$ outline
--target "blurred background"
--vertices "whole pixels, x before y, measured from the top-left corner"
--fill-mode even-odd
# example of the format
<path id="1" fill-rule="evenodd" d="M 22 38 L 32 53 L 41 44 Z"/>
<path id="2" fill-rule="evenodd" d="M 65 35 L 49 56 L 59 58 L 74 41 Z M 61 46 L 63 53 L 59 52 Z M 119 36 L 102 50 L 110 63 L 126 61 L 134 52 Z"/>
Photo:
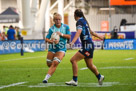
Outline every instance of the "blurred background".
<path id="1" fill-rule="evenodd" d="M 136 1 L 134 0 L 0 0 L 0 41 L 4 41 L 10 40 L 7 36 L 7 32 L 10 30 L 15 31 L 15 39 L 12 40 L 20 40 L 21 36 L 25 40 L 44 40 L 47 34 L 49 29 L 54 23 L 52 19 L 53 19 L 53 13 L 57 12 L 61 14 L 62 16 L 62 22 L 68 25 L 69 25 L 71 33 L 71 39 L 73 39 L 76 29 L 75 24 L 76 26 L 76 22 L 74 19 L 74 13 L 75 9 L 80 8 L 84 13 L 89 23 L 91 28 L 94 32 L 103 36 L 105 36 L 105 39 L 119 39 L 114 41 L 113 43 L 116 42 L 116 44 L 112 44 L 112 46 L 108 46 L 114 49 L 118 49 L 118 48 L 115 47 L 119 47 L 119 49 L 125 49 L 129 48 L 130 49 L 136 49 L 136 45 L 135 40 L 130 40 L 131 39 L 136 39 Z M 95 44 L 95 47 L 101 49 L 102 44 L 103 46 L 103 41 L 93 36 L 92 38 Z M 78 39 L 76 43 L 80 45 L 80 40 Z M 118 40 L 120 39 L 130 39 L 128 40 L 130 41 L 122 40 Z M 1 50 L 5 48 L 1 47 L 0 46 Z M 1 42 L 1 46 L 3 47 L 2 42 Z M 124 46 L 119 46 L 121 45 L 120 42 Z M 106 41 L 105 44 L 107 43 Z M 109 41 L 108 44 L 110 43 Z"/>
<path id="2" fill-rule="evenodd" d="M 76 31 L 75 26 L 75 21 L 73 15 L 75 9 L 78 8 L 82 9 L 83 10 L 90 25 L 93 31 L 112 31 L 115 27 L 121 31 L 131 31 L 136 30 L 136 25 L 135 27 L 136 19 L 136 4 L 134 0 L 133 2 L 135 3 L 128 4 L 130 3 L 126 3 L 122 2 L 124 1 L 128 2 L 125 0 L 120 0 L 118 3 L 118 0 L 0 0 L 0 30 L 3 31 L 3 25 L 8 26 L 10 25 L 17 26 L 22 29 L 20 30 L 25 30 L 27 33 L 28 37 L 25 36 L 27 40 L 28 39 L 35 39 L 31 36 L 28 35 L 34 34 L 34 32 L 38 31 L 39 35 L 40 36 L 40 33 L 47 32 L 49 28 L 49 27 L 53 25 L 52 16 L 53 13 L 55 12 L 59 12 L 63 17 L 63 21 L 64 23 L 69 25 L 71 31 Z M 131 26 L 132 29 L 130 29 L 130 27 L 121 27 L 121 23 L 124 19 L 124 23 Z M 38 39 L 41 39 L 42 37 L 39 37 L 37 36 Z M 128 28 L 128 30 L 125 29 Z M 132 0 L 128 0 L 130 1 Z"/>

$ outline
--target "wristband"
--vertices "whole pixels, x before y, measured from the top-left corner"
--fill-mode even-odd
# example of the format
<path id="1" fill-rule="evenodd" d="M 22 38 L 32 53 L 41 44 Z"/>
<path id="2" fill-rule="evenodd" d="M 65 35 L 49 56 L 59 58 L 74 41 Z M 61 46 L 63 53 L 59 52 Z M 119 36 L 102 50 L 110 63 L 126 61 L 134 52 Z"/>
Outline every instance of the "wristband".
<path id="1" fill-rule="evenodd" d="M 62 32 L 61 34 L 62 38 L 64 34 Z"/>

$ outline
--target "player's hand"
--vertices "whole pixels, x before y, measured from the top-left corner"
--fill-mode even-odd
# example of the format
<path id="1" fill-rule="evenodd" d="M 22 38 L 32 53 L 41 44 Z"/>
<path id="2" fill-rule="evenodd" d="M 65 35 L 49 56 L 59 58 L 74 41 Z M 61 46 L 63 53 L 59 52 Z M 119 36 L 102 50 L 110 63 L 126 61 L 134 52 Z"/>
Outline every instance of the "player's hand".
<path id="1" fill-rule="evenodd" d="M 53 43 L 58 44 L 60 42 L 58 40 L 52 39 Z"/>
<path id="2" fill-rule="evenodd" d="M 57 40 L 55 40 L 54 43 L 57 44 L 60 42 Z"/>
<path id="3" fill-rule="evenodd" d="M 105 36 L 99 36 L 100 39 L 103 40 L 105 39 Z"/>
<path id="4" fill-rule="evenodd" d="M 74 45 L 74 43 L 72 41 L 70 44 L 71 49 Z"/>
<path id="5" fill-rule="evenodd" d="M 63 36 L 64 35 L 60 32 L 56 32 L 59 36 Z"/>
<path id="6" fill-rule="evenodd" d="M 59 32 L 56 32 L 60 37 L 61 33 Z"/>

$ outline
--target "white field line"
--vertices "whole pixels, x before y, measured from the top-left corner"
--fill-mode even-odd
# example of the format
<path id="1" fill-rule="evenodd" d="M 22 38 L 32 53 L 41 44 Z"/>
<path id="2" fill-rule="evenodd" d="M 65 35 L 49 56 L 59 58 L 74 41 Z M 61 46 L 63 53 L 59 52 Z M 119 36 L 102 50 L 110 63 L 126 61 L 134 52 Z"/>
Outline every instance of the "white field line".
<path id="1" fill-rule="evenodd" d="M 133 85 L 131 84 L 126 83 L 114 82 L 103 82 L 103 85 L 98 85 L 98 83 L 77 83 L 79 84 L 75 87 L 110 87 L 116 85 Z M 67 87 L 71 85 L 67 85 L 66 86 L 65 82 L 59 82 L 55 83 L 51 83 L 43 84 L 45 83 L 40 83 L 36 85 L 28 85 L 29 88 L 35 88 L 48 87 L 52 87 L 56 86 L 61 87 L 59 86 L 64 87 L 66 87 L 67 86 Z M 136 83 L 132 84 L 135 85 L 136 85 Z M 26 86 L 27 86 L 27 85 L 26 84 Z"/>
<path id="2" fill-rule="evenodd" d="M 114 85 L 118 85 L 120 83 L 118 82 L 104 82 L 102 86 L 100 85 L 97 84 L 99 83 L 80 83 L 75 87 L 109 87 Z M 43 87 L 49 87 L 52 86 L 50 87 L 56 86 L 61 87 L 59 86 L 64 87 L 69 86 L 71 85 L 66 85 L 65 82 L 58 82 L 56 83 L 51 83 L 43 84 L 45 83 L 40 83 L 37 85 L 29 85 L 28 87 L 32 88 Z"/>
<path id="3" fill-rule="evenodd" d="M 112 66 L 110 67 L 102 67 L 98 69 L 135 69 L 136 67 L 136 66 Z"/>
<path id="4" fill-rule="evenodd" d="M 28 82 L 17 82 L 19 83 L 15 83 L 8 85 L 0 86 L 0 90 L 1 89 L 9 87 L 15 86 L 26 83 Z"/>
<path id="5" fill-rule="evenodd" d="M 28 57 L 24 58 L 12 59 L 4 60 L 0 60 L 0 62 L 11 61 L 21 60 L 28 59 L 32 59 L 44 57 L 46 56 L 39 56 L 37 57 Z"/>
<path id="6" fill-rule="evenodd" d="M 116 85 L 120 86 L 118 85 L 125 85 L 123 86 L 127 85 L 125 86 L 132 85 L 130 86 L 135 85 L 136 85 L 136 83 L 132 84 L 125 83 L 115 82 L 103 82 L 103 85 L 98 85 L 98 83 L 84 83 L 80 82 L 79 81 L 78 86 L 75 87 L 111 87 L 115 85 L 118 86 Z M 54 83 L 49 83 L 45 84 L 43 83 L 39 83 L 36 85 L 20 85 L 18 86 L 23 86 L 31 88 L 36 88 L 49 87 L 70 87 L 70 85 L 66 85 L 65 82 L 58 82 Z M 5 88 L 5 87 L 4 86 L 4 88 Z"/>
<path id="7" fill-rule="evenodd" d="M 110 67 L 101 67 L 97 69 L 135 69 L 136 67 L 136 66 L 112 66 Z M 83 68 L 79 69 L 81 70 L 85 70 L 89 68 L 85 67 Z"/>
<path id="8" fill-rule="evenodd" d="M 81 68 L 80 70 L 85 70 L 89 68 L 87 67 L 83 67 L 85 68 Z"/>
<path id="9" fill-rule="evenodd" d="M 123 59 L 126 60 L 131 60 L 135 58 L 125 58 L 127 59 Z"/>
<path id="10" fill-rule="evenodd" d="M 46 55 L 44 56 L 32 57 L 21 58 L 15 59 L 2 60 L 0 60 L 0 62 L 11 61 L 21 60 L 28 59 L 32 59 L 39 58 L 46 57 Z M 72 54 L 77 52 L 72 52 L 70 53 L 65 53 L 68 54 Z"/>

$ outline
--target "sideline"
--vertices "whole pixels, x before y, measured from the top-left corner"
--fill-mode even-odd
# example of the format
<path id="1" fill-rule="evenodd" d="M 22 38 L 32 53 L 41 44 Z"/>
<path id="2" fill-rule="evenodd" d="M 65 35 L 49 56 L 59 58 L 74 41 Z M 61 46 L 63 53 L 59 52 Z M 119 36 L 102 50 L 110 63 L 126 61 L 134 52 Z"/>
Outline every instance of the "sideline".
<path id="1" fill-rule="evenodd" d="M 0 90 L 1 89 L 9 87 L 16 86 L 18 85 L 28 83 L 26 82 L 17 82 L 19 83 L 15 83 L 8 85 L 0 86 Z"/>
<path id="2" fill-rule="evenodd" d="M 118 85 L 121 83 L 117 82 L 103 82 L 103 85 L 98 85 L 98 83 L 80 83 L 75 87 L 110 87 L 114 85 Z M 35 88 L 48 87 L 52 87 L 56 86 L 61 87 L 59 86 L 64 87 L 72 87 L 70 85 L 66 85 L 65 82 L 59 82 L 55 83 L 51 83 L 43 84 L 45 83 L 40 83 L 36 85 L 30 85 L 27 87 L 31 88 Z"/>
<path id="3" fill-rule="evenodd" d="M 28 59 L 32 59 L 44 57 L 46 56 L 39 56 L 37 57 L 30 57 L 22 58 L 14 59 L 4 60 L 0 60 L 0 62 L 12 61 L 21 60 Z"/>
<path id="4" fill-rule="evenodd" d="M 123 59 L 126 60 L 131 60 L 135 58 L 125 58 L 127 59 Z"/>

